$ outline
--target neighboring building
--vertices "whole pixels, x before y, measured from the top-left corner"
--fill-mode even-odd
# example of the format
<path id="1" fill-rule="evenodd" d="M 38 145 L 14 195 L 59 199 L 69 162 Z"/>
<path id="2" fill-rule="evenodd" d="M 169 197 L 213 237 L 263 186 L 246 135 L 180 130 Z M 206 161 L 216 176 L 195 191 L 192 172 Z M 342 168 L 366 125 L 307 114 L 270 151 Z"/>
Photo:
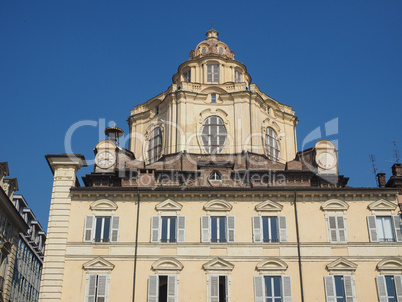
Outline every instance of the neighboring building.
<path id="1" fill-rule="evenodd" d="M 38 301 L 41 275 L 43 263 L 44 252 L 44 248 L 46 240 L 46 235 L 31 209 L 27 208 L 27 203 L 22 195 L 14 195 L 13 201 L 14 205 L 20 213 L 29 227 L 28 231 L 25 233 L 20 233 L 17 248 L 17 257 L 15 262 L 11 288 L 10 301 L 21 302 L 34 302 Z"/>
<path id="2" fill-rule="evenodd" d="M 313 148 L 297 152 L 296 133 L 297 118 L 292 108 L 269 97 L 253 84 L 245 66 L 236 60 L 226 44 L 218 40 L 218 31 L 209 30 L 206 38 L 190 54 L 190 60 L 180 65 L 168 90 L 142 104 L 135 107 L 128 119 L 130 134 L 129 151 L 117 144 L 123 130 L 115 127 L 105 129 L 109 138 L 96 144 L 94 172 L 83 177 L 84 187 L 80 185 L 75 173 L 87 163 L 82 155 L 46 155 L 47 160 L 54 176 L 44 267 L 41 282 L 40 301 L 131 301 L 168 302 L 207 301 L 304 302 L 402 301 L 402 233 L 397 188 L 352 188 L 346 186 L 348 178 L 339 174 L 336 145 L 326 140 L 318 140 Z"/>
<path id="3" fill-rule="evenodd" d="M 7 162 L 0 162 L 0 301 L 9 301 L 10 297 L 12 279 L 17 249 L 17 245 L 19 237 L 19 233 L 25 233 L 28 229 L 27 224 L 13 204 L 13 198 L 14 192 L 18 190 L 17 178 L 4 178 L 9 175 L 9 172 Z"/>

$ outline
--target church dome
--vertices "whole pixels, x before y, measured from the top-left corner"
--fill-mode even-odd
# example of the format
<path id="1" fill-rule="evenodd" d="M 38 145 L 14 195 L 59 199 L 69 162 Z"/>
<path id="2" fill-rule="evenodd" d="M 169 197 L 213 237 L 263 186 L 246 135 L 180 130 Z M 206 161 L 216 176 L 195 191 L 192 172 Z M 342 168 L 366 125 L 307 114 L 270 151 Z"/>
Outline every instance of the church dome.
<path id="1" fill-rule="evenodd" d="M 190 51 L 190 60 L 201 58 L 205 56 L 216 56 L 228 59 L 234 60 L 235 55 L 233 51 L 231 51 L 227 45 L 218 39 L 219 32 L 211 28 L 206 34 L 207 38 L 203 41 L 198 44 L 195 50 Z"/>

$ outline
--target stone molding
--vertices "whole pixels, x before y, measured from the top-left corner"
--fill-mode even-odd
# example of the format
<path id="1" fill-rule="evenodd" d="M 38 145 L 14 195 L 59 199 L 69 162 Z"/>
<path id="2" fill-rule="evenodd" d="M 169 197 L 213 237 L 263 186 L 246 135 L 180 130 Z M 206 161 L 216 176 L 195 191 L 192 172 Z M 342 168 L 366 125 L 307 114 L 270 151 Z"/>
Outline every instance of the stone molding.
<path id="1" fill-rule="evenodd" d="M 233 270 L 234 266 L 233 264 L 219 257 L 209 261 L 202 266 L 204 270 L 208 272 L 208 273 L 212 273 L 218 271 L 228 272 Z"/>
<path id="2" fill-rule="evenodd" d="M 184 266 L 181 262 L 174 258 L 170 257 L 166 257 L 160 259 L 156 261 L 152 264 L 152 270 L 154 270 L 157 274 L 164 273 L 178 273 L 182 270 Z"/>
<path id="3" fill-rule="evenodd" d="M 377 269 L 382 275 L 387 274 L 402 274 L 402 258 L 398 257 L 390 257 L 384 259 L 377 264 Z"/>
<path id="4" fill-rule="evenodd" d="M 330 273 L 331 274 L 353 274 L 356 270 L 358 265 L 355 263 L 342 257 L 341 257 L 336 260 L 330 263 L 326 266 L 326 268 Z"/>
<path id="5" fill-rule="evenodd" d="M 94 259 L 87 262 L 82 265 L 82 267 L 85 271 L 94 272 L 101 272 L 105 271 L 109 272 L 113 270 L 115 266 L 115 265 L 101 257 L 98 257 Z"/>
<path id="6" fill-rule="evenodd" d="M 256 270 L 260 272 L 260 274 L 267 274 L 267 273 L 272 275 L 275 274 L 283 274 L 287 270 L 288 266 L 285 262 L 278 258 L 271 257 L 259 262 L 256 266 Z"/>

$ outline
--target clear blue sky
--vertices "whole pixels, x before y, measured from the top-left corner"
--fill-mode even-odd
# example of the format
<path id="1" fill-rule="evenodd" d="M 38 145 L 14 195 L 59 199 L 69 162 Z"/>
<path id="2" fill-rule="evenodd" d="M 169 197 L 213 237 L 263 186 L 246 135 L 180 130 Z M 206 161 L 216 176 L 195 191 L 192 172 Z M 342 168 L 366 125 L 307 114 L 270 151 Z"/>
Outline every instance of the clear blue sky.
<path id="1" fill-rule="evenodd" d="M 97 121 L 101 118 L 112 121 L 128 133 L 126 120 L 132 108 L 167 89 L 179 64 L 188 59 L 189 51 L 203 40 L 212 20 L 221 37 L 236 54 L 236 58 L 247 66 L 254 83 L 263 91 L 275 99 L 293 107 L 300 121 L 297 127 L 299 150 L 306 135 L 334 118 L 339 118 L 339 133 L 328 138 L 339 140 L 340 173 L 350 177 L 349 186 L 375 186 L 369 155 L 375 154 L 378 168 L 390 175 L 390 168 L 394 161 L 392 141 L 397 140 L 402 155 L 401 113 L 402 109 L 402 1 L 343 0 L 339 1 L 271 1 L 109 1 L 1 0 L 0 5 L 0 102 L 2 133 L 0 160 L 9 162 L 10 177 L 17 177 L 20 189 L 42 225 L 46 228 L 52 185 L 52 175 L 43 155 L 64 153 L 64 136 L 70 126 L 81 120 Z M 73 138 L 73 151 L 92 159 L 94 147 L 98 140 L 98 128 L 86 127 L 79 130 Z M 80 176 L 92 172 L 93 166 L 81 171 Z"/>

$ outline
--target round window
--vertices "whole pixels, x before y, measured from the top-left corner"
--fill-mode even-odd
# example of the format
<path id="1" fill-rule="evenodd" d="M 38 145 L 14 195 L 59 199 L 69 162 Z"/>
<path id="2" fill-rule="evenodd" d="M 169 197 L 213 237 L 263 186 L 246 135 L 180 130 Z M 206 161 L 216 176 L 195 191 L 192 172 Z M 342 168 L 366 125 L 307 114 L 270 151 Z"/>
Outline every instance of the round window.
<path id="1" fill-rule="evenodd" d="M 224 51 L 222 47 L 219 47 L 219 54 L 221 54 L 222 55 Z"/>
<path id="2" fill-rule="evenodd" d="M 224 147 L 227 136 L 227 131 L 223 121 L 220 117 L 216 116 L 209 116 L 204 122 L 201 135 L 203 144 L 206 151 L 211 154 L 216 154 L 222 152 Z"/>
<path id="3" fill-rule="evenodd" d="M 202 47 L 202 52 L 204 55 L 207 51 L 207 47 Z"/>

